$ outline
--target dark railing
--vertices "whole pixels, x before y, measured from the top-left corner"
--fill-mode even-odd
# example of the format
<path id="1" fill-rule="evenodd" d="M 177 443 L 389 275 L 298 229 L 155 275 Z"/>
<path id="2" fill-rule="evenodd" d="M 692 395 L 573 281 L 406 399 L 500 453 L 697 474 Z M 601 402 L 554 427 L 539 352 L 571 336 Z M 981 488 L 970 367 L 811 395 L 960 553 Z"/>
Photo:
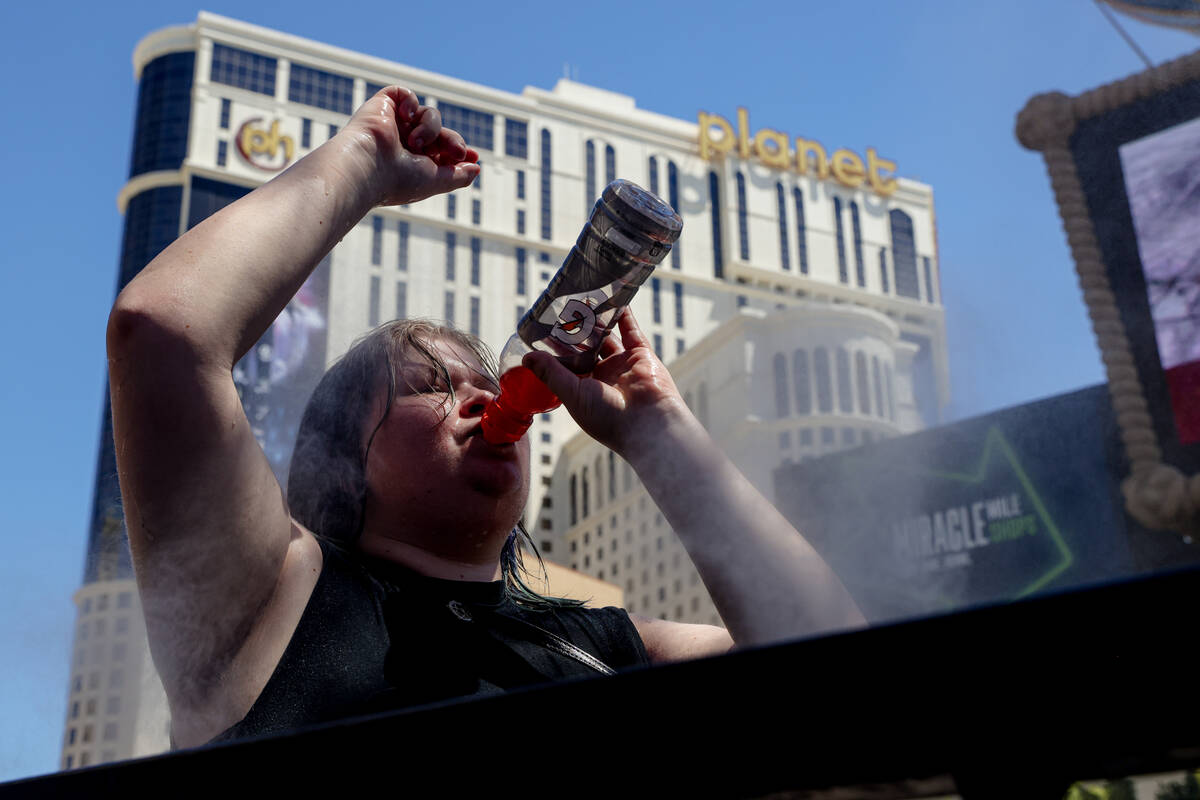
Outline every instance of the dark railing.
<path id="1" fill-rule="evenodd" d="M 438 796 L 903 798 L 959 793 L 968 800 L 1062 798 L 1071 782 L 1192 768 L 1200 763 L 1200 708 L 1190 647 L 1200 568 L 854 632 L 742 651 L 719 657 L 333 724 L 272 738 L 221 745 L 24 780 L 0 786 L 1 798 L 196 795 L 247 797 L 291 796 Z"/>

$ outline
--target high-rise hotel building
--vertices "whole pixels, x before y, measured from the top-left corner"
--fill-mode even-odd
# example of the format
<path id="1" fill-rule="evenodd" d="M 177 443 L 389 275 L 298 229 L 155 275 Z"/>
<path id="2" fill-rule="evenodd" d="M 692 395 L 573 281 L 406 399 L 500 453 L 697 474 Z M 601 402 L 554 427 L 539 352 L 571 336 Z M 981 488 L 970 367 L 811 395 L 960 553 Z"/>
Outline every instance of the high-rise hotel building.
<path id="1" fill-rule="evenodd" d="M 124 219 L 119 285 L 123 286 L 174 238 L 327 141 L 365 99 L 390 82 L 410 87 L 481 154 L 482 176 L 472 187 L 407 206 L 375 209 L 336 247 L 261 341 L 236 367 L 234 376 L 256 433 L 282 479 L 304 399 L 322 370 L 370 327 L 393 317 L 426 316 L 448 320 L 499 348 L 562 261 L 604 184 L 622 176 L 666 198 L 685 220 L 682 238 L 633 303 L 639 320 L 704 424 L 769 496 L 771 470 L 779 464 L 936 423 L 949 392 L 931 189 L 895 175 L 896 166 L 871 150 L 864 156 L 767 129 L 752 131 L 746 111 L 682 120 L 638 109 L 633 98 L 563 79 L 551 90 L 528 88 L 513 94 L 201 12 L 195 23 L 150 33 L 133 53 L 139 91 L 129 179 L 117 197 Z M 540 416 L 532 429 L 532 491 L 524 521 L 547 558 L 619 586 L 633 612 L 712 622 L 714 611 L 680 547 L 628 468 L 581 435 L 563 410 Z M 84 586 L 77 592 L 78 620 L 62 764 L 66 768 L 153 752 L 166 747 L 166 711 L 147 653 L 122 520 L 109 415 L 105 414 Z"/>

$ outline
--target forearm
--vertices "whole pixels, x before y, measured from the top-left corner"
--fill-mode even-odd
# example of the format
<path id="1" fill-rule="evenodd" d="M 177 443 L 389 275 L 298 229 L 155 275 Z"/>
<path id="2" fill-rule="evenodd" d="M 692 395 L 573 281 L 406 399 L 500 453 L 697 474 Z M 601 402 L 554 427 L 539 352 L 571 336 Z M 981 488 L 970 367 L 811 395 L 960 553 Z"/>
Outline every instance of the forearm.
<path id="1" fill-rule="evenodd" d="M 227 367 L 249 349 L 298 290 L 317 263 L 375 204 L 366 159 L 354 152 L 356 145 L 335 138 L 274 179 L 189 230 L 152 261 L 122 292 L 114 309 L 114 319 L 153 319 L 155 329 L 192 344 L 199 360 Z"/>
<path id="2" fill-rule="evenodd" d="M 735 642 L 742 647 L 865 624 L 852 598 L 822 558 L 785 518 L 755 489 L 686 409 L 681 409 L 639 438 L 624 454 L 686 548 Z"/>

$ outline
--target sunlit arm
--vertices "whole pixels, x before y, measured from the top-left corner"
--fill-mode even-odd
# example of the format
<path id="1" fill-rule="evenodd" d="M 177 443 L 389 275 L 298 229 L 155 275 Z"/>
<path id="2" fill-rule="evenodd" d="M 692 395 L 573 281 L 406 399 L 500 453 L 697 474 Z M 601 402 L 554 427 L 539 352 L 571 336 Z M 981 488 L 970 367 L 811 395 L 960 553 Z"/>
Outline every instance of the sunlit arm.
<path id="1" fill-rule="evenodd" d="M 623 453 L 687 550 L 735 643 L 742 647 L 863 625 L 865 620 L 841 582 L 815 550 L 729 460 L 686 407 L 682 406 Z"/>
<path id="2" fill-rule="evenodd" d="M 736 645 L 747 646 L 862 625 L 865 619 L 836 575 L 797 530 L 756 490 L 713 441 L 683 401 L 668 371 L 656 356 L 630 312 L 620 318 L 620 341 L 611 335 L 602 348 L 603 358 L 589 378 L 576 377 L 547 353 L 530 353 L 524 361 L 561 399 L 583 430 L 630 462 L 690 555 Z M 663 660 L 720 652 L 720 639 L 702 627 L 635 619 L 648 647 Z"/>
<path id="3" fill-rule="evenodd" d="M 230 369 L 266 330 L 326 253 L 375 205 L 417 200 L 469 184 L 478 173 L 475 155 L 455 132 L 441 128 L 436 109 L 420 109 L 412 92 L 392 86 L 369 100 L 337 135 L 282 174 L 204 221 L 168 247 L 121 291 L 108 321 L 108 352 L 114 433 L 124 512 L 152 653 L 171 705 L 175 742 L 187 745 L 205 741 L 246 713 L 281 655 L 320 571 L 321 555 L 314 539 L 291 521 L 283 493 L 243 411 Z"/>

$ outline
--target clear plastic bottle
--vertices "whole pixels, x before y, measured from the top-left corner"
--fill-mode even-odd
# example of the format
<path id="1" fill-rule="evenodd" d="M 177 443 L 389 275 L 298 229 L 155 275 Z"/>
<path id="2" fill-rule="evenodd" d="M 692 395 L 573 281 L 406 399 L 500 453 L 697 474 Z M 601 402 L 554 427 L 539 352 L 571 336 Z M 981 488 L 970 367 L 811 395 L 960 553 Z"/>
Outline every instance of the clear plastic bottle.
<path id="1" fill-rule="evenodd" d="M 482 421 L 483 435 L 491 443 L 516 442 L 532 423 L 533 415 L 556 408 L 561 401 L 521 363 L 524 354 L 536 348 L 552 354 L 576 374 L 589 374 L 598 359 L 599 347 L 637 291 L 670 250 L 682 231 L 682 220 L 669 205 L 655 195 L 626 180 L 616 180 L 605 188 L 567 258 L 541 295 L 525 314 L 500 355 L 500 394 L 485 410 Z"/>

